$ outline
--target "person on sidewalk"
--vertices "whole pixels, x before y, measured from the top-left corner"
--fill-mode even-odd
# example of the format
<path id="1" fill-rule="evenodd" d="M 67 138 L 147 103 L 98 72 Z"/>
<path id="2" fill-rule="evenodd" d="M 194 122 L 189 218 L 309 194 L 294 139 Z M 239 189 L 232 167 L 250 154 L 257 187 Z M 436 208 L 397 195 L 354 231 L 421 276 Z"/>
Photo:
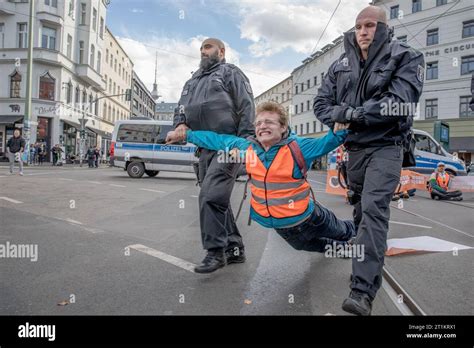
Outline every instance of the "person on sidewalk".
<path id="1" fill-rule="evenodd" d="M 15 161 L 18 161 L 19 167 L 19 175 L 23 176 L 23 168 L 22 155 L 25 148 L 25 140 L 21 136 L 19 129 L 15 129 L 13 137 L 8 140 L 7 145 L 7 153 L 10 164 L 10 174 L 14 174 L 14 165 Z"/>
<path id="2" fill-rule="evenodd" d="M 306 178 L 307 169 L 315 159 L 327 154 L 342 144 L 347 134 L 345 126 L 337 125 L 335 134 L 331 129 L 324 138 L 303 138 L 290 133 L 287 111 L 277 102 L 265 102 L 257 106 L 257 114 L 255 123 L 256 135 L 244 139 L 234 135 L 220 134 L 210 131 L 195 131 L 187 130 L 184 137 L 179 135 L 174 131 L 168 132 L 167 144 L 186 140 L 198 146 L 219 152 L 221 160 L 230 157 L 222 156 L 222 152 L 233 155 L 231 160 L 235 164 L 238 158 L 244 158 L 251 188 L 251 199 L 250 218 L 266 228 L 273 228 L 288 243 L 297 250 L 324 252 L 328 251 L 328 247 L 347 245 L 351 239 L 355 237 L 356 230 L 353 221 L 338 219 L 335 214 L 318 203 L 312 195 L 311 187 Z"/>
<path id="3" fill-rule="evenodd" d="M 99 166 L 100 159 L 101 153 L 101 151 L 99 147 L 97 146 L 94 151 L 95 153 L 95 160 L 94 165 L 95 163 L 95 168 L 98 168 Z"/>
<path id="4" fill-rule="evenodd" d="M 86 154 L 86 155 L 88 159 L 88 167 L 90 168 L 94 168 L 95 156 L 95 148 L 92 146 L 91 145 Z"/>

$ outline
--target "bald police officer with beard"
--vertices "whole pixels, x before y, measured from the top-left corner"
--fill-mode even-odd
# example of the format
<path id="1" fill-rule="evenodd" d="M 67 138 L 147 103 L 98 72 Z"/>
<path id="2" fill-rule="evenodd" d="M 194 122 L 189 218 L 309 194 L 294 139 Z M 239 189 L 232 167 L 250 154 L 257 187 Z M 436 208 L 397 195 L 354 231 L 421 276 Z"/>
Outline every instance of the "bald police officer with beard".
<path id="1" fill-rule="evenodd" d="M 254 134 L 255 109 L 252 90 L 248 79 L 240 69 L 225 62 L 225 45 L 220 39 L 210 38 L 202 42 L 200 68 L 184 86 L 174 117 L 174 124 L 176 131 L 180 138 L 184 139 L 186 129 L 212 131 L 222 134 L 230 134 L 245 138 Z M 235 222 L 230 203 L 230 198 L 240 164 L 236 163 L 220 163 L 217 152 L 205 149 L 199 149 L 199 180 L 201 188 L 199 199 L 200 224 L 203 247 L 207 250 L 207 254 L 201 264 L 194 269 L 196 273 L 210 273 L 230 263 L 241 263 L 245 261 L 244 247 L 241 236 Z"/>

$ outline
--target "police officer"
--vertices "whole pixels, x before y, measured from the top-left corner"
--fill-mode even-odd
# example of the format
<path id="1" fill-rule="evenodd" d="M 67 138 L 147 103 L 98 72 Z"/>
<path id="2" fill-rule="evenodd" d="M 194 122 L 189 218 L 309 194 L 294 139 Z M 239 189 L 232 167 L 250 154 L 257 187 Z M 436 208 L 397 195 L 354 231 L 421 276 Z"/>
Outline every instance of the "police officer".
<path id="1" fill-rule="evenodd" d="M 223 134 L 230 134 L 245 138 L 254 134 L 253 124 L 255 116 L 255 109 L 252 90 L 248 79 L 239 68 L 225 62 L 225 46 L 221 40 L 213 38 L 204 39 L 200 49 L 201 53 L 200 68 L 184 86 L 174 117 L 174 124 L 176 132 L 181 139 L 185 139 L 186 130 L 208 130 Z M 235 222 L 230 203 L 230 198 L 240 163 L 223 163 L 215 150 L 199 149 L 199 180 L 201 188 L 199 199 L 200 220 L 201 234 L 203 246 L 208 252 L 201 264 L 195 268 L 196 273 L 210 273 L 230 263 L 240 263 L 245 261 L 244 247 L 241 236 Z"/>
<path id="2" fill-rule="evenodd" d="M 390 215 L 389 204 L 399 181 L 404 150 L 404 146 L 413 122 L 414 106 L 418 101 L 422 91 L 424 71 L 424 59 L 422 54 L 405 43 L 396 40 L 392 42 L 392 30 L 388 29 L 385 11 L 378 7 L 368 6 L 359 13 L 356 19 L 355 31 L 344 34 L 345 53 L 331 65 L 314 101 L 314 111 L 317 118 L 330 128 L 349 123 L 349 134 L 344 145 L 348 150 L 348 158 L 347 170 L 350 200 L 354 207 L 354 221 L 358 230 L 356 242 L 364 248 L 364 258 L 353 259 L 351 293 L 342 306 L 343 310 L 358 315 L 370 315 L 373 301 L 382 281 L 382 270 Z"/>

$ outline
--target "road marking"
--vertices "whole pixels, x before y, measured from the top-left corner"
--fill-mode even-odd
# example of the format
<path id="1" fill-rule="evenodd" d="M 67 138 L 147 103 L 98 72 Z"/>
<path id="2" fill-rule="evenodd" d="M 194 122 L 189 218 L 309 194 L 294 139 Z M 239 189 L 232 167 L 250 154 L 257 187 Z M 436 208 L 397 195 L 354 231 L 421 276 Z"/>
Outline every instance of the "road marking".
<path id="1" fill-rule="evenodd" d="M 435 223 L 441 226 L 445 227 L 454 231 L 465 235 L 469 237 L 474 238 L 474 236 L 469 234 L 469 233 L 462 231 L 448 225 L 442 223 L 438 221 L 434 220 L 431 219 L 416 213 L 409 211 L 405 209 L 401 209 L 396 206 L 392 205 L 390 205 L 390 207 L 407 213 L 418 217 L 427 221 Z"/>
<path id="2" fill-rule="evenodd" d="M 166 193 L 165 191 L 161 191 L 157 190 L 149 189 L 140 188 L 140 190 L 152 192 L 159 193 Z"/>
<path id="3" fill-rule="evenodd" d="M 101 182 L 93 181 L 86 181 L 89 183 L 101 185 L 102 183 Z"/>
<path id="4" fill-rule="evenodd" d="M 109 184 L 110 186 L 117 187 L 125 188 L 127 186 L 123 185 L 113 184 Z"/>
<path id="5" fill-rule="evenodd" d="M 133 245 L 129 245 L 128 248 L 134 249 L 141 252 L 146 254 L 160 259 L 171 264 L 193 273 L 196 266 L 195 264 L 189 262 L 176 257 L 154 249 L 148 247 L 140 244 Z"/>
<path id="6" fill-rule="evenodd" d="M 68 218 L 64 220 L 71 223 L 73 224 L 82 225 L 83 225 L 81 222 Z"/>
<path id="7" fill-rule="evenodd" d="M 199 198 L 198 197 L 197 195 L 191 195 L 191 197 L 195 198 Z"/>
<path id="8" fill-rule="evenodd" d="M 326 183 L 325 183 L 311 179 L 308 179 L 308 181 L 314 182 L 322 185 L 326 185 Z"/>
<path id="9" fill-rule="evenodd" d="M 67 178 L 59 178 L 59 180 L 66 181 L 73 181 L 73 179 Z"/>
<path id="10" fill-rule="evenodd" d="M 25 174 L 25 176 L 30 176 L 41 175 L 45 175 L 58 173 L 62 173 L 65 171 L 56 171 L 54 172 L 49 172 L 33 173 Z"/>
<path id="11" fill-rule="evenodd" d="M 418 227 L 423 228 L 430 229 L 433 227 L 429 226 L 421 225 L 408 223 L 395 221 L 390 220 L 389 223 L 403 225 Z"/>
<path id="12" fill-rule="evenodd" d="M 0 197 L 0 199 L 2 199 L 8 201 L 12 203 L 19 204 L 23 203 L 23 202 L 13 199 L 6 197 Z"/>

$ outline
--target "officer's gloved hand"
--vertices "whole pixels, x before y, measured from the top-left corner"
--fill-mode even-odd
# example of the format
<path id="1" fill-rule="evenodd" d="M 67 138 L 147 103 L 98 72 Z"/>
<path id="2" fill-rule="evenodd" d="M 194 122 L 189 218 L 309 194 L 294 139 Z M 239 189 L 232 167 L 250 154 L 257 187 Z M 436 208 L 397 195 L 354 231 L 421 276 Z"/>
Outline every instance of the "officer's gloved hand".
<path id="1" fill-rule="evenodd" d="M 364 122 L 363 109 L 361 108 L 356 108 L 348 107 L 346 111 L 345 110 L 345 115 L 344 115 L 346 122 L 355 123 L 362 123 Z"/>
<path id="2" fill-rule="evenodd" d="M 334 106 L 331 118 L 334 123 L 338 123 L 342 124 L 351 122 L 346 119 L 346 112 L 351 108 L 347 105 L 342 104 L 344 105 L 338 105 Z"/>

